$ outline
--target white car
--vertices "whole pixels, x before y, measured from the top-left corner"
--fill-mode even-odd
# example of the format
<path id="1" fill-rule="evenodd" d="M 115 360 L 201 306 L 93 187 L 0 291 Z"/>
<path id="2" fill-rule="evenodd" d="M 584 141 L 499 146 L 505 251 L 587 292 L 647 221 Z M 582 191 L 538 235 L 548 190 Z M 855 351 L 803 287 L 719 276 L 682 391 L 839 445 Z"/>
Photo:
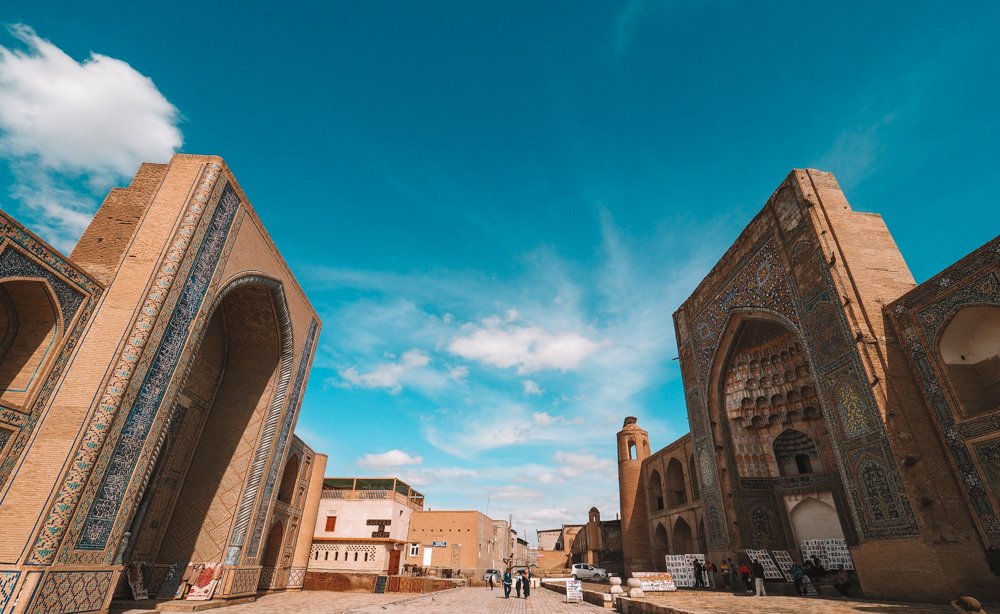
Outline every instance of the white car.
<path id="1" fill-rule="evenodd" d="M 606 569 L 598 568 L 588 564 L 573 564 L 572 569 L 572 577 L 576 580 L 591 580 L 600 581 L 605 580 L 609 577 Z"/>

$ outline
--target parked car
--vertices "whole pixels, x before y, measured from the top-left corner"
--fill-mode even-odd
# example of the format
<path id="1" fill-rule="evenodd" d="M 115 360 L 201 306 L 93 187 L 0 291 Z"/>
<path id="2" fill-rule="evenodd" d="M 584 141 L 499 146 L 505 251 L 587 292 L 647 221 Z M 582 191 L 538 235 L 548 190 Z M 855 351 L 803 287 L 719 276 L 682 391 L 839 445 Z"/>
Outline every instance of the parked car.
<path id="1" fill-rule="evenodd" d="M 487 569 L 484 574 L 483 579 L 485 581 L 489 581 L 490 577 L 492 576 L 495 583 L 499 583 L 501 575 L 499 570 L 495 569 Z"/>
<path id="2" fill-rule="evenodd" d="M 572 569 L 572 579 L 600 581 L 607 580 L 608 574 L 606 570 L 602 568 L 598 568 L 588 564 L 573 564 Z"/>

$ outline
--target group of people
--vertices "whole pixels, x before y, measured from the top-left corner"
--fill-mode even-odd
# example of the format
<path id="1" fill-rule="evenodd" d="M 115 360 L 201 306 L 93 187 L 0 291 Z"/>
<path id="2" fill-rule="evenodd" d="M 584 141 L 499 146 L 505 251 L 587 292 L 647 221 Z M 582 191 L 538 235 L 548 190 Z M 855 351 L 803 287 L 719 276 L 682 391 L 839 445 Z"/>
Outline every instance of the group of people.
<path id="1" fill-rule="evenodd" d="M 523 596 L 526 600 L 530 595 L 530 590 L 531 586 L 530 582 L 531 576 L 529 569 L 525 568 L 519 572 L 514 572 L 510 569 L 506 570 L 502 577 L 502 582 L 504 593 L 504 599 L 509 598 L 512 588 L 516 589 L 516 598 L 521 598 L 523 591 Z M 490 590 L 494 590 L 495 579 L 495 575 L 490 575 L 488 579 L 488 583 Z"/>
<path id="2" fill-rule="evenodd" d="M 727 557 L 718 567 L 710 561 L 703 564 L 697 558 L 693 563 L 695 582 L 695 588 L 716 588 L 715 575 L 717 571 L 721 572 L 726 588 L 737 594 L 744 592 L 758 596 L 766 596 L 764 567 L 760 562 L 743 560 L 738 565 Z M 818 586 L 819 580 L 828 574 L 819 557 L 814 555 L 811 559 L 807 558 L 801 566 L 794 562 L 789 571 L 794 583 L 796 594 L 806 595 L 806 577 L 813 586 Z M 853 584 L 850 572 L 840 565 L 834 574 L 834 588 L 845 598 Z"/>

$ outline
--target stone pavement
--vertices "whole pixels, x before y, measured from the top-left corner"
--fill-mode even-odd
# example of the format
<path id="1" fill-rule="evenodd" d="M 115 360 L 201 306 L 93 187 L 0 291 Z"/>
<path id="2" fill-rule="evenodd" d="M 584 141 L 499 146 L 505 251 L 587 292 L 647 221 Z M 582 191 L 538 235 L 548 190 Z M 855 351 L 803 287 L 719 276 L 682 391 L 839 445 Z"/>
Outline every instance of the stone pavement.
<path id="1" fill-rule="evenodd" d="M 807 613 L 836 614 L 955 614 L 951 606 L 928 604 L 910 604 L 897 602 L 814 597 L 772 596 L 764 597 L 738 596 L 723 592 L 682 590 L 678 592 L 647 594 L 647 600 L 660 605 L 665 605 L 687 614 L 712 614 L 728 612 L 744 614 L 800 614 Z"/>
<path id="2" fill-rule="evenodd" d="M 422 595 L 395 593 L 390 594 L 344 593 L 321 591 L 290 592 L 267 595 L 252 603 L 210 610 L 211 614 L 473 614 L 479 613 L 500 614 L 582 614 L 614 611 L 585 603 L 565 604 L 563 595 L 544 589 L 534 589 L 529 599 L 502 599 L 502 591 L 477 588 L 462 588 Z M 670 607 L 683 614 L 718 614 L 722 613 L 761 614 L 955 614 L 950 607 L 942 605 L 914 604 L 880 601 L 847 600 L 834 598 L 764 597 L 736 596 L 721 592 L 683 590 L 664 594 L 647 595 L 649 601 Z"/>
<path id="3" fill-rule="evenodd" d="M 208 610 L 210 614 L 434 614 L 465 614 L 480 613 L 513 614 L 578 614 L 604 612 L 613 612 L 585 603 L 564 603 L 564 596 L 545 589 L 534 589 L 528 599 L 503 599 L 503 591 L 477 587 L 456 589 L 422 595 L 398 593 L 381 594 L 310 591 L 279 593 L 264 596 L 252 603 Z"/>

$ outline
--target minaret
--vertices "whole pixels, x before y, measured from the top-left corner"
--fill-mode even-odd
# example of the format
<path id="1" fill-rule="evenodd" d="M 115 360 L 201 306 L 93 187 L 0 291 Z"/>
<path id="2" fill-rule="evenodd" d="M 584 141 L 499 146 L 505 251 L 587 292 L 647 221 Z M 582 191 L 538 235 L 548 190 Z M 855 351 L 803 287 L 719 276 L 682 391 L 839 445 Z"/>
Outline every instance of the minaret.
<path id="1" fill-rule="evenodd" d="M 618 463 L 622 541 L 625 571 L 648 571 L 656 568 L 652 560 L 652 551 L 650 546 L 648 512 L 645 494 L 646 490 L 642 484 L 642 462 L 650 453 L 648 433 L 637 425 L 637 417 L 630 416 L 625 418 L 622 430 L 617 434 L 618 448 Z"/>

